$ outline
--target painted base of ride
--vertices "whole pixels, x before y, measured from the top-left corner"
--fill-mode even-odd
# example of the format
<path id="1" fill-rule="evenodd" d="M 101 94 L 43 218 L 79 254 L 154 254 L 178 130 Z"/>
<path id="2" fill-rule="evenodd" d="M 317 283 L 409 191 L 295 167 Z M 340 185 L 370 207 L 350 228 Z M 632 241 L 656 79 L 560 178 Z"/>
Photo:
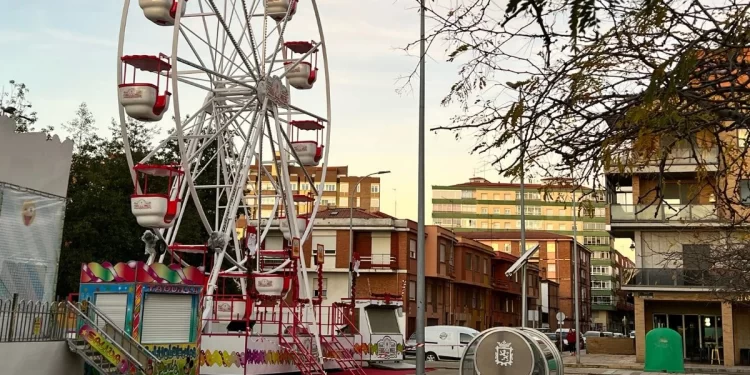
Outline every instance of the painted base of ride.
<path id="1" fill-rule="evenodd" d="M 281 349 L 278 336 L 259 335 L 257 336 L 204 336 L 201 345 L 200 361 L 201 365 L 200 370 L 200 375 L 245 375 L 294 373 L 299 371 L 290 353 Z M 339 365 L 333 360 L 328 360 L 323 362 L 325 370 L 340 370 Z M 307 347 L 313 347 L 311 338 L 299 337 L 300 341 Z M 286 341 L 292 341 L 292 336 L 285 336 Z M 353 346 L 346 349 L 353 350 Z"/>

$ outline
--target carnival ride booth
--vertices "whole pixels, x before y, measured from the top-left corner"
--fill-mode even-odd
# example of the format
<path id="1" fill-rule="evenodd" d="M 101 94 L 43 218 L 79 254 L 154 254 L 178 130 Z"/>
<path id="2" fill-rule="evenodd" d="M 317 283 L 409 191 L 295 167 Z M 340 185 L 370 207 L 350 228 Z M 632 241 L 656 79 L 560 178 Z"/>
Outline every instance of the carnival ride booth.
<path id="1" fill-rule="evenodd" d="M 294 120 L 289 123 L 295 130 L 291 136 L 291 145 L 300 162 L 304 166 L 317 166 L 322 158 L 324 147 L 322 143 L 322 131 L 324 127 L 320 121 L 308 120 Z M 301 140 L 299 134 L 300 130 L 307 131 L 315 131 L 316 136 L 314 140 Z"/>
<path id="2" fill-rule="evenodd" d="M 145 17 L 160 26 L 170 26 L 174 25 L 178 4 L 178 0 L 139 0 L 139 5 L 143 12 Z M 187 0 L 185 0 L 181 12 L 181 16 L 184 16 L 187 8 Z"/>
<path id="3" fill-rule="evenodd" d="M 148 228 L 166 228 L 173 225 L 174 219 L 180 210 L 181 199 L 175 197 L 175 192 L 179 191 L 184 172 L 179 165 L 166 165 L 138 164 L 133 167 L 139 182 L 136 186 L 134 194 L 131 195 L 131 211 L 136 218 L 139 225 Z M 149 177 L 167 178 L 167 193 L 153 193 L 149 192 L 148 187 Z"/>
<path id="4" fill-rule="evenodd" d="M 278 22 L 282 21 L 286 17 L 288 22 L 296 12 L 298 0 L 265 0 L 265 4 L 266 12 L 271 18 Z"/>
<path id="5" fill-rule="evenodd" d="M 169 74 L 171 67 L 166 55 L 160 54 L 159 56 L 147 55 L 132 55 L 122 56 L 123 70 L 122 83 L 119 84 L 118 96 L 119 102 L 124 108 L 128 116 L 141 121 L 152 122 L 161 120 L 169 105 L 171 94 L 167 89 L 169 85 Z M 136 73 L 137 69 L 156 74 L 156 84 L 144 80 L 136 79 Z M 132 76 L 128 81 L 128 66 L 132 67 Z M 163 74 L 165 79 L 160 79 Z"/>
<path id="6" fill-rule="evenodd" d="M 82 339 L 88 341 L 91 348 L 109 360 L 117 357 L 106 351 L 112 349 L 113 341 L 122 350 L 129 351 L 128 355 L 119 354 L 120 361 L 126 361 L 125 357 L 137 359 L 143 365 L 149 362 L 160 362 L 163 369 L 175 369 L 175 373 L 196 375 L 199 361 L 198 332 L 200 300 L 204 283 L 204 273 L 195 267 L 183 267 L 177 264 L 168 265 L 160 263 L 148 264 L 136 260 L 125 263 L 82 263 L 79 294 L 79 304 L 89 319 L 78 319 L 78 332 Z M 127 363 L 112 363 L 120 369 L 133 368 Z"/>
<path id="7" fill-rule="evenodd" d="M 290 58 L 284 64 L 286 72 L 286 77 L 289 84 L 293 87 L 300 90 L 306 90 L 312 88 L 317 79 L 317 54 L 318 50 L 314 47 L 314 43 L 305 41 L 290 41 L 283 44 L 290 52 Z M 294 53 L 303 55 L 299 61 L 294 59 Z M 304 61 L 305 57 L 309 57 L 309 61 Z"/>
<path id="8" fill-rule="evenodd" d="M 542 333 L 534 329 L 524 328 L 495 327 L 484 331 L 474 337 L 464 352 L 459 365 L 459 375 L 476 375 L 488 373 L 500 375 L 563 375 L 564 369 L 562 358 L 554 343 Z"/>
<path id="9" fill-rule="evenodd" d="M 361 355 L 361 359 L 371 362 L 378 362 L 399 361 L 403 360 L 405 329 L 405 324 L 403 310 L 403 303 L 398 296 L 385 295 L 381 296 L 375 294 L 372 298 L 355 300 L 355 306 L 359 318 L 358 327 L 362 340 L 359 346 L 355 346 L 355 352 Z"/>

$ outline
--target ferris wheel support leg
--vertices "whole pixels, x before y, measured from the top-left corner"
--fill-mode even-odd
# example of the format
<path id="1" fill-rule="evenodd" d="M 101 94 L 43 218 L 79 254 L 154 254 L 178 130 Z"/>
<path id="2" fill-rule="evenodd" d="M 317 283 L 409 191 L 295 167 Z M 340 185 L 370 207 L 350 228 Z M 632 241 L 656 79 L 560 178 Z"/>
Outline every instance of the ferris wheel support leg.
<path id="1" fill-rule="evenodd" d="M 290 184 L 289 172 L 287 168 L 280 168 L 281 177 L 281 182 L 284 187 L 286 202 L 287 216 L 287 220 L 289 220 L 290 230 L 294 237 L 299 237 L 300 229 L 297 225 L 296 215 L 294 202 Z M 309 288 L 309 281 L 307 275 L 307 268 L 305 262 L 304 250 L 298 260 L 297 274 L 298 280 L 303 280 L 303 294 L 305 299 L 312 301 L 312 297 Z M 289 161 L 286 146 L 280 141 L 284 138 L 278 115 L 278 107 L 273 106 L 273 110 L 278 143 L 281 162 L 286 167 Z M 311 327 L 307 327 L 309 332 L 315 332 L 314 329 L 317 325 L 318 317 L 315 316 L 315 310 L 309 302 L 305 307 L 311 318 Z M 321 345 L 319 331 L 317 334 L 313 333 L 313 339 L 315 340 L 318 359 L 322 364 L 323 356 Z M 306 239 L 303 235 L 299 242 L 303 244 Z M 313 227 L 311 223 L 308 227 Z"/>
<path id="2" fill-rule="evenodd" d="M 224 249 L 217 253 L 207 286 L 207 295 L 213 295 L 215 290 L 218 277 L 226 252 L 226 244 Z M 255 150 L 255 145 L 260 139 L 261 132 L 256 130 L 254 134 L 248 134 L 248 138 L 253 138 L 248 142 L 246 142 L 241 152 L 243 163 L 240 165 L 251 165 L 243 160 L 248 157 L 248 149 L 252 144 L 252 149 Z M 233 189 L 235 194 L 229 196 L 227 208 L 225 212 L 225 218 L 227 213 L 235 211 L 242 194 L 237 194 L 237 189 Z M 249 167 L 247 168 L 242 168 L 241 177 L 234 182 L 236 184 L 246 180 L 249 173 Z M 268 100 L 264 98 L 261 114 L 267 111 Z M 262 116 L 259 120 L 258 112 L 255 112 L 253 120 L 253 124 L 260 121 L 266 116 Z M 249 158 L 251 162 L 255 154 L 251 151 Z M 206 308 L 209 309 L 213 306 L 207 305 Z M 234 225 L 234 219 L 230 222 Z M 238 189 L 241 192 L 245 189 Z"/>

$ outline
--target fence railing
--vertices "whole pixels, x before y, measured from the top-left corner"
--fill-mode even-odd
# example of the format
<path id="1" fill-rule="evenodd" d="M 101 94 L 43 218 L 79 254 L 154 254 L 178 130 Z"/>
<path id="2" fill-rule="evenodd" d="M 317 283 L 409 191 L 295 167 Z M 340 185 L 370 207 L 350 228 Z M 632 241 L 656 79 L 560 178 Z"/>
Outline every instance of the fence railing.
<path id="1" fill-rule="evenodd" d="M 15 299 L 0 300 L 0 342 L 27 342 L 62 341 L 76 333 L 76 318 L 74 313 L 67 308 L 65 302 L 46 302 L 21 300 Z"/>

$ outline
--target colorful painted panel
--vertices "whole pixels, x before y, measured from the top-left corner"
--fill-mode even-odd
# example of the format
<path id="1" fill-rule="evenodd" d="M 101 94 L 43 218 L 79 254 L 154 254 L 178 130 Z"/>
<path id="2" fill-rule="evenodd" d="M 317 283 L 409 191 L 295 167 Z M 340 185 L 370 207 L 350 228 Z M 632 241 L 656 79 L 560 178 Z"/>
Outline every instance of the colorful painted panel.
<path id="1" fill-rule="evenodd" d="M 129 361 L 126 355 L 123 353 L 113 344 L 103 336 L 99 335 L 96 330 L 87 325 L 83 325 L 79 331 L 81 337 L 88 342 L 91 347 L 98 352 L 109 362 L 116 366 L 121 373 L 130 373 L 136 371 L 135 364 Z"/>
<path id="2" fill-rule="evenodd" d="M 161 366 L 155 370 L 154 375 L 198 375 L 199 366 L 198 365 L 198 350 L 196 344 L 157 344 L 155 345 L 144 345 L 145 348 L 151 352 L 162 361 Z"/>
<path id="3" fill-rule="evenodd" d="M 80 282 L 83 283 L 113 283 L 134 282 L 136 277 L 136 268 L 139 262 L 131 261 L 126 263 L 118 263 L 114 265 L 108 262 L 99 263 L 93 262 L 86 264 L 82 264 Z"/>
<path id="4" fill-rule="evenodd" d="M 151 265 L 140 263 L 135 281 L 147 283 L 173 284 L 196 285 L 203 285 L 205 276 L 198 268 L 190 266 L 183 268 L 179 265 L 175 264 L 168 266 L 161 263 L 155 263 Z"/>

